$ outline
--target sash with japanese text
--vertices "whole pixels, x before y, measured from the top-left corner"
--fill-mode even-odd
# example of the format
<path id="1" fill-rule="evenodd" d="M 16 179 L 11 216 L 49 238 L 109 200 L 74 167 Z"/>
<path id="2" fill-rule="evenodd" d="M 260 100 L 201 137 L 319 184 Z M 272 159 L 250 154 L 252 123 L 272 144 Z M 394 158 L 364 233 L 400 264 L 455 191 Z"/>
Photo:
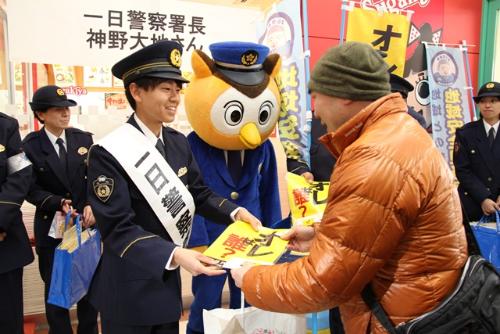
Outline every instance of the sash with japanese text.
<path id="1" fill-rule="evenodd" d="M 190 236 L 192 220 L 195 209 L 194 201 L 189 191 L 150 141 L 138 130 L 130 124 L 123 124 L 96 144 L 104 148 L 117 159 L 146 200 L 175 244 L 183 247 Z"/>

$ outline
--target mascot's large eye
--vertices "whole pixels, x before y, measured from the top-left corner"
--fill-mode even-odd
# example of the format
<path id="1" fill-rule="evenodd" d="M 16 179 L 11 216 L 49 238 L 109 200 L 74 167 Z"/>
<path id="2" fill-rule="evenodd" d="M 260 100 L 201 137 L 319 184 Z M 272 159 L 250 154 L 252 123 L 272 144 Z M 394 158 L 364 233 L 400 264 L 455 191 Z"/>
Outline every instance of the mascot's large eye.
<path id="1" fill-rule="evenodd" d="M 259 112 L 259 124 L 263 125 L 270 119 L 274 106 L 271 101 L 267 100 L 268 101 L 264 101 L 261 106 Z"/>
<path id="2" fill-rule="evenodd" d="M 224 105 L 225 113 L 224 118 L 225 116 L 225 120 L 229 125 L 234 126 L 238 124 L 242 121 L 243 117 L 243 104 L 238 101 L 230 101 Z"/>

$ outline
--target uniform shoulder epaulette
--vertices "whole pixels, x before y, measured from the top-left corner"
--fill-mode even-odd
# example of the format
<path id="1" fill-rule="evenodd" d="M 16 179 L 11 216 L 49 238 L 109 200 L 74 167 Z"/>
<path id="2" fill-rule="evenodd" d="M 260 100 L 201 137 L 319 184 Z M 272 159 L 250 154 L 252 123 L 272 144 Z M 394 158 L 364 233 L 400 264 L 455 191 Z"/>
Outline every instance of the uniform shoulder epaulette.
<path id="1" fill-rule="evenodd" d="M 473 129 L 478 127 L 478 126 L 482 125 L 481 122 L 477 121 L 473 121 L 475 122 L 470 122 L 466 124 L 461 128 L 464 130 L 469 129 Z"/>
<path id="2" fill-rule="evenodd" d="M 34 131 L 30 133 L 24 137 L 23 142 L 24 143 L 29 141 L 33 139 L 38 137 L 40 133 L 40 131 Z"/>
<path id="3" fill-rule="evenodd" d="M 182 133 L 172 128 L 167 126 L 167 127 L 164 128 L 170 133 L 168 134 L 179 135 L 185 136 Z"/>
<path id="4" fill-rule="evenodd" d="M 67 128 L 66 131 L 70 133 L 77 134 L 82 134 L 90 136 L 94 135 L 93 134 L 93 133 L 76 128 L 70 127 L 72 128 Z"/>
<path id="5" fill-rule="evenodd" d="M 9 115 L 5 114 L 1 112 L 0 113 L 0 117 L 17 123 L 17 119 Z"/>

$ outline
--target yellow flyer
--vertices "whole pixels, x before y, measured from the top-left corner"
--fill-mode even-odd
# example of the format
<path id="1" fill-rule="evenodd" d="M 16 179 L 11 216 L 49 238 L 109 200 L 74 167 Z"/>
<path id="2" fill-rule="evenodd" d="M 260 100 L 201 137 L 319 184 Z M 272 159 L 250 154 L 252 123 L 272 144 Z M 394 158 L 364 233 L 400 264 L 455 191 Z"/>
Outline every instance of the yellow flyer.
<path id="1" fill-rule="evenodd" d="M 257 232 L 248 224 L 241 221 L 237 221 L 227 227 L 224 231 L 210 246 L 204 253 L 205 255 L 220 261 L 220 265 L 226 268 L 233 268 L 241 266 L 244 262 L 249 262 L 257 264 L 265 264 L 270 265 L 276 263 L 287 250 L 288 241 L 283 240 L 276 234 L 285 230 L 277 229 L 263 228 Z"/>
<path id="2" fill-rule="evenodd" d="M 292 221 L 292 225 L 298 224 L 301 225 L 310 225 L 321 221 L 327 202 L 329 186 L 329 182 L 321 182 L 315 181 L 311 183 L 301 176 L 291 173 L 287 173 L 288 195 Z"/>

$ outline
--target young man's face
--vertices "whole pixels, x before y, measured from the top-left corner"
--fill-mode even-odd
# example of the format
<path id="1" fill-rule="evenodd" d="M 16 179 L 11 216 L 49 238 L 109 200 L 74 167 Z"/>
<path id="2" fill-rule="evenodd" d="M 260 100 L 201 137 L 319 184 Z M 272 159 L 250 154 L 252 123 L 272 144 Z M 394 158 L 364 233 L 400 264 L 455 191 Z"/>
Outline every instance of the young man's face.
<path id="1" fill-rule="evenodd" d="M 68 128 L 70 119 L 70 111 L 69 107 L 52 107 L 47 109 L 47 111 L 43 112 L 37 112 L 38 117 L 44 123 L 45 127 L 54 132 L 58 132 Z"/>
<path id="2" fill-rule="evenodd" d="M 500 118 L 500 97 L 494 96 L 490 97 L 482 97 L 479 102 L 479 103 L 480 112 L 484 120 L 495 122 L 499 120 Z"/>
<path id="3" fill-rule="evenodd" d="M 175 119 L 177 108 L 180 102 L 180 91 L 181 89 L 180 84 L 173 80 L 165 80 L 154 88 L 147 90 L 141 87 L 137 87 L 136 94 L 133 94 L 136 104 L 136 111 L 142 116 L 153 122 L 170 123 Z"/>

